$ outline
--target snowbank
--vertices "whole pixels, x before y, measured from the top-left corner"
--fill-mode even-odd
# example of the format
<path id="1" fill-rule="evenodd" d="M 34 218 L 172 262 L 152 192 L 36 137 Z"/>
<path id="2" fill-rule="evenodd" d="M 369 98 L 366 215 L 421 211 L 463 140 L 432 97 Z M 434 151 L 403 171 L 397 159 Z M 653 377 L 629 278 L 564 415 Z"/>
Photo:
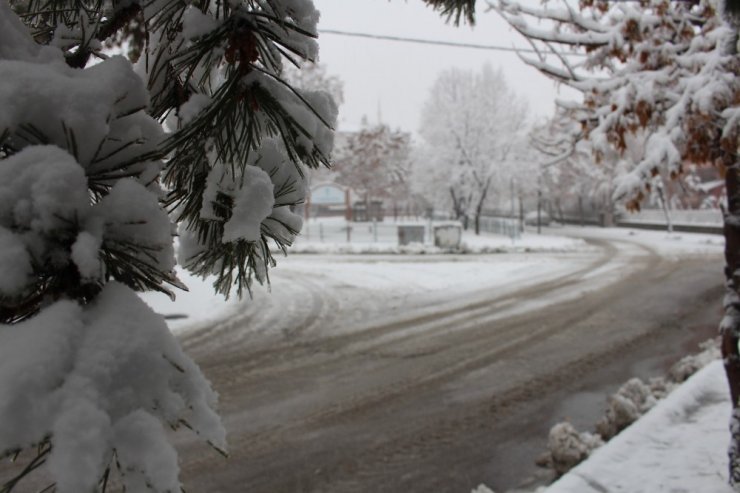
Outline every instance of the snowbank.
<path id="1" fill-rule="evenodd" d="M 729 440 L 728 426 L 730 411 L 729 395 L 721 361 L 715 361 L 698 372 L 631 426 L 593 453 L 589 459 L 573 469 L 546 489 L 544 493 L 599 493 L 610 492 L 653 493 L 659 491 L 733 493 L 727 482 L 727 462 L 726 451 Z"/>

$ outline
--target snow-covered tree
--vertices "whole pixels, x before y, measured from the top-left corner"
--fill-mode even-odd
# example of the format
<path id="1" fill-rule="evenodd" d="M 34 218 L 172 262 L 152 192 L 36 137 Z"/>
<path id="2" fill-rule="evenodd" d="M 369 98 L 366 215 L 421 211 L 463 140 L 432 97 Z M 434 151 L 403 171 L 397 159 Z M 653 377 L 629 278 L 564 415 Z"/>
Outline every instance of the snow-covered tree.
<path id="1" fill-rule="evenodd" d="M 337 76 L 328 73 L 325 66 L 319 63 L 309 61 L 299 67 L 291 65 L 285 66 L 283 74 L 286 81 L 294 88 L 304 91 L 321 91 L 329 93 L 336 104 L 339 106 L 344 102 L 343 81 Z"/>
<path id="2" fill-rule="evenodd" d="M 325 92 L 295 89 L 283 79 L 284 65 L 317 60 L 317 12 L 311 0 L 252 0 L 187 2 L 182 0 L 0 0 L 0 322 L 0 452 L 22 464 L 1 491 L 22 489 L 25 477 L 42 467 L 57 492 L 104 491 L 116 470 L 128 491 L 179 491 L 177 456 L 166 437 L 165 427 L 191 429 L 218 451 L 226 450 L 224 430 L 216 413 L 216 395 L 198 368 L 181 350 L 162 317 L 152 312 L 134 292 L 183 287 L 175 275 L 174 235 L 180 235 L 177 262 L 198 275 L 215 275 L 214 289 L 224 294 L 248 291 L 253 281 L 264 282 L 273 263 L 268 240 L 284 250 L 301 227 L 301 219 L 289 207 L 304 200 L 303 168 L 328 164 L 337 107 Z M 454 20 L 472 20 L 473 2 L 466 0 L 424 0 Z M 126 56 L 110 56 L 106 49 L 123 43 Z"/>
<path id="3" fill-rule="evenodd" d="M 582 127 L 593 148 L 596 162 L 603 160 L 625 170 L 615 193 L 616 197 L 625 200 L 630 208 L 637 209 L 659 173 L 668 179 L 683 174 L 685 163 L 712 164 L 719 158 L 722 129 L 731 130 L 733 113 L 725 110 L 733 106 L 735 59 L 721 53 L 729 32 L 722 24 L 714 1 L 674 2 L 660 0 L 638 3 L 584 2 L 579 12 L 565 1 L 560 8 L 529 8 L 505 0 L 495 6 L 516 30 L 525 35 L 539 53 L 539 58 L 523 57 L 525 61 L 550 77 L 584 93 L 581 103 L 568 103 L 567 107 Z"/>
<path id="4" fill-rule="evenodd" d="M 626 201 L 629 208 L 637 209 L 642 199 L 658 185 L 682 174 L 689 165 L 716 165 L 724 174 L 728 200 L 725 212 L 726 274 L 725 316 L 720 325 L 725 363 L 734 409 L 732 424 L 733 438 L 730 448 L 730 479 L 740 489 L 740 321 L 740 163 L 737 159 L 740 115 L 740 60 L 737 49 L 739 21 L 737 2 L 706 0 L 675 2 L 664 0 L 648 0 L 640 2 L 608 2 L 597 0 L 582 1 L 578 10 L 565 0 L 560 7 L 531 8 L 506 0 L 502 0 L 494 6 L 539 51 L 539 57 L 524 59 L 545 74 L 582 92 L 583 100 L 573 107 L 580 111 L 579 119 L 595 151 L 595 157 L 624 169 L 614 196 Z"/>
<path id="5" fill-rule="evenodd" d="M 567 208 L 571 211 L 576 210 L 581 223 L 585 222 L 587 211 L 596 211 L 600 214 L 613 214 L 615 202 L 612 198 L 619 170 L 604 162 L 594 162 L 592 144 L 583 137 L 583 129 L 580 123 L 574 120 L 571 111 L 566 108 L 558 108 L 554 116 L 544 123 L 533 128 L 530 137 L 533 149 L 539 154 L 537 158 L 543 177 L 543 181 L 559 215 L 563 217 L 563 207 Z"/>
<path id="6" fill-rule="evenodd" d="M 475 232 L 479 233 L 480 217 L 494 186 L 508 182 L 510 170 L 517 164 L 517 154 L 526 138 L 527 106 L 507 84 L 501 71 L 485 65 L 480 72 L 452 69 L 442 72 L 435 82 L 423 109 L 419 131 L 423 141 L 416 174 L 429 176 L 423 183 L 434 186 L 428 192 L 439 196 L 442 188 L 449 199 L 456 217 L 466 224 L 471 217 L 474 222 Z"/>
<path id="7" fill-rule="evenodd" d="M 0 328 L 0 446 L 4 454 L 19 454 L 28 465 L 4 485 L 9 490 L 43 463 L 58 492 L 103 490 L 114 467 L 129 490 L 179 491 L 177 459 L 163 427 L 189 427 L 218 450 L 226 450 L 224 431 L 215 412 L 216 396 L 195 364 L 182 352 L 163 321 L 134 292 L 182 287 L 175 275 L 174 235 L 180 233 L 179 262 L 196 274 L 215 276 L 215 289 L 227 295 L 233 287 L 239 294 L 255 280 L 263 282 L 273 261 L 267 240 L 284 249 L 300 229 L 301 219 L 288 208 L 304 199 L 302 167 L 328 164 L 336 106 L 325 93 L 293 90 L 281 77 L 284 63 L 316 59 L 316 9 L 306 0 L 190 4 L 179 0 L 159 0 L 147 3 L 53 0 L 0 2 L 0 232 L 1 250 L 0 314 L 5 325 Z M 133 21 L 146 26 L 147 37 L 137 64 L 103 52 L 104 42 L 122 33 Z"/>
<path id="8" fill-rule="evenodd" d="M 410 134 L 397 130 L 393 130 L 385 124 L 370 125 L 365 122 L 359 131 L 345 134 L 338 144 L 334 156 L 335 178 L 336 182 L 352 189 L 357 193 L 367 208 L 372 200 L 396 199 L 406 192 L 411 144 Z"/>

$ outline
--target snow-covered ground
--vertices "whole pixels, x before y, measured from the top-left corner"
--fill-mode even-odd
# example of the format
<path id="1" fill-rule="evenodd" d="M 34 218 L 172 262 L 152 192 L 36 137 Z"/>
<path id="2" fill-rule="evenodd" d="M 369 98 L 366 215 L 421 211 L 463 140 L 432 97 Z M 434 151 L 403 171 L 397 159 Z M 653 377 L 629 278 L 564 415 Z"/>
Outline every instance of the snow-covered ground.
<path id="1" fill-rule="evenodd" d="M 664 231 L 624 228 L 611 228 L 564 226 L 556 226 L 546 229 L 547 234 L 558 235 L 572 235 L 615 240 L 625 240 L 639 243 L 654 250 L 667 257 L 712 253 L 722 253 L 724 246 L 724 237 L 716 234 L 680 233 L 668 233 Z"/>
<path id="2" fill-rule="evenodd" d="M 554 227 L 545 229 L 542 235 L 527 231 L 516 241 L 501 235 L 464 233 L 463 241 L 469 252 L 497 252 L 489 255 L 471 255 L 439 254 L 434 247 L 418 245 L 402 249 L 391 243 L 336 243 L 303 241 L 303 248 L 292 252 L 285 258 L 278 256 L 278 267 L 271 272 L 271 291 L 278 297 L 297 277 L 316 276 L 333 285 L 384 291 L 396 291 L 404 296 L 422 292 L 461 291 L 494 288 L 506 289 L 534 279 L 542 281 L 576 268 L 594 249 L 583 240 L 573 236 L 637 242 L 670 257 L 675 256 L 722 252 L 724 242 L 722 236 L 690 233 L 673 234 L 657 231 L 587 227 Z M 142 298 L 158 312 L 173 317 L 168 323 L 173 330 L 181 330 L 199 327 L 227 318 L 251 304 L 252 300 L 225 299 L 213 293 L 210 280 L 202 280 L 180 270 L 179 277 L 189 287 L 189 292 L 178 292 L 174 302 L 161 293 L 145 293 Z M 271 295 L 266 287 L 256 286 L 253 294 L 255 301 Z M 604 272 L 592 272 L 593 277 L 600 277 Z M 319 255 L 300 254 L 301 252 L 323 253 Z"/>
<path id="3" fill-rule="evenodd" d="M 591 253 L 594 249 L 583 240 L 555 234 L 544 235 L 526 234 L 514 244 L 509 238 L 498 235 L 483 235 L 479 237 L 466 233 L 463 238 L 464 243 L 472 245 L 468 252 L 492 251 L 509 252 L 505 255 L 440 254 L 438 249 L 430 246 L 416 245 L 401 249 L 396 245 L 387 243 L 353 243 L 303 242 L 304 250 L 292 251 L 286 258 L 277 254 L 278 267 L 271 271 L 270 291 L 280 297 L 297 278 L 317 278 L 329 286 L 367 289 L 386 293 L 395 292 L 404 297 L 420 293 L 448 291 L 460 292 L 491 288 L 507 289 L 534 280 L 543 281 L 574 269 L 583 262 L 583 258 L 573 258 L 574 253 Z M 173 317 L 169 322 L 171 329 L 179 331 L 199 327 L 227 318 L 253 304 L 249 298 L 242 300 L 234 298 L 227 300 L 213 293 L 210 280 L 203 280 L 180 270 L 177 275 L 190 288 L 188 292 L 177 292 L 175 301 L 160 293 L 145 293 L 142 298 L 158 312 Z M 265 286 L 255 286 L 253 296 L 256 301 L 272 295 Z"/>
<path id="4" fill-rule="evenodd" d="M 372 254 L 346 254 L 353 252 L 367 252 L 367 246 L 353 250 L 345 245 L 322 243 L 309 248 L 310 242 L 304 242 L 304 251 L 323 255 L 293 253 L 287 258 L 278 259 L 279 266 L 272 272 L 272 289 L 277 297 L 295 280 L 307 276 L 333 287 L 360 288 L 400 294 L 453 292 L 458 294 L 468 289 L 493 288 L 506 289 L 535 278 L 542 280 L 560 275 L 584 265 L 582 258 L 594 254 L 594 249 L 584 241 L 570 236 L 610 240 L 632 246 L 636 243 L 669 258 L 711 253 L 721 254 L 724 244 L 722 236 L 611 228 L 547 227 L 543 236 L 528 231 L 515 244 L 507 237 L 491 235 L 466 235 L 463 240 L 472 252 L 494 251 L 507 253 L 487 254 L 439 254 L 421 247 L 416 255 L 409 249 L 403 251 L 391 246 Z M 587 460 L 547 489 L 547 493 L 659 492 L 728 492 L 725 451 L 729 438 L 727 426 L 730 407 L 721 365 L 717 361 L 698 373 L 633 425 L 599 449 Z M 169 321 L 173 330 L 188 330 L 226 318 L 245 309 L 251 300 L 224 300 L 212 294 L 210 283 L 182 273 L 183 280 L 190 288 L 189 293 L 179 293 L 176 302 L 157 294 L 146 294 L 144 299 L 160 313 L 181 316 Z M 272 295 L 259 286 L 254 293 L 256 299 Z"/>

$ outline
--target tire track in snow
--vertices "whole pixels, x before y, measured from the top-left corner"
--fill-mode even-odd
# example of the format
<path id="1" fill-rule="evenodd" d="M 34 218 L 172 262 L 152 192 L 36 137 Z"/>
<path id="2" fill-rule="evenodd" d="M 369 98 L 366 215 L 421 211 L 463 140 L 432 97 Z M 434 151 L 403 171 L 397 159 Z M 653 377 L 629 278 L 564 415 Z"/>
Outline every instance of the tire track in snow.
<path id="1" fill-rule="evenodd" d="M 454 348 L 452 356 L 443 359 L 434 369 L 414 378 L 405 379 L 389 384 L 383 384 L 372 390 L 364 390 L 362 394 L 332 404 L 312 414 L 306 415 L 292 425 L 280 425 L 281 432 L 289 436 L 294 433 L 297 427 L 318 426 L 371 410 L 379 405 L 383 405 L 390 399 L 399 398 L 425 387 L 433 387 L 515 354 L 534 339 L 544 339 L 562 331 L 566 327 L 598 310 L 606 298 L 616 295 L 611 292 L 589 302 L 588 307 L 580 300 L 567 302 L 552 310 L 551 316 L 565 319 L 553 326 L 545 325 L 533 330 L 524 330 L 532 327 L 541 315 L 530 313 L 514 317 L 492 331 L 487 323 L 471 323 L 462 330 L 442 335 L 444 340 L 439 342 L 439 347 Z M 274 429 L 263 435 L 250 437 L 250 441 L 258 448 L 261 439 L 265 439 L 268 446 L 276 437 Z M 424 338 L 422 342 L 427 342 L 428 333 L 420 332 L 412 336 Z M 357 354 L 349 353 L 340 356 L 351 359 Z M 568 286 L 570 282 L 557 283 L 557 287 Z M 341 366 L 345 362 L 336 360 L 331 364 Z M 646 265 L 655 259 L 649 257 L 645 261 Z M 378 357 L 372 351 L 365 356 Z M 462 352 L 469 355 L 461 358 L 457 355 Z M 383 345 L 392 345 L 395 341 L 389 341 Z M 300 371 L 306 371 L 306 367 L 301 367 Z M 328 365 L 325 360 L 320 365 Z M 402 354 L 395 358 L 404 358 Z M 484 346 L 492 349 L 483 350 Z M 624 286 L 622 290 L 630 289 Z"/>
<path id="2" fill-rule="evenodd" d="M 633 337 L 626 336 L 600 348 L 593 349 L 577 359 L 556 365 L 549 371 L 541 372 L 522 382 L 513 382 L 505 389 L 491 393 L 489 398 L 452 418 L 436 417 L 405 433 L 401 433 L 392 441 L 385 442 L 376 447 L 359 451 L 358 456 L 334 464 L 332 471 L 325 471 L 326 477 L 332 477 L 331 487 L 321 491 L 349 492 L 365 490 L 369 480 L 381 492 L 384 486 L 377 478 L 387 478 L 389 468 L 409 471 L 409 464 L 418 464 L 422 457 L 433 455 L 442 447 L 455 447 L 462 437 L 478 434 L 484 431 L 493 432 L 502 420 L 515 418 L 525 404 L 541 399 L 554 389 L 566 387 L 610 364 L 618 364 L 629 353 L 649 344 L 655 345 L 672 330 L 674 324 L 688 313 L 679 311 L 673 318 L 661 324 L 652 331 L 641 333 Z M 440 491 L 450 487 L 443 473 L 436 476 L 428 474 L 414 479 L 414 491 Z M 717 302 L 723 291 L 722 285 L 717 286 L 699 294 L 697 302 L 708 304 Z M 579 317 L 559 323 L 552 331 L 558 334 Z M 619 293 L 605 293 L 592 303 L 603 301 Z M 667 268 L 658 273 L 659 278 L 667 278 L 673 271 Z M 352 468 L 351 476 L 344 472 Z M 393 486 L 398 488 L 399 483 L 394 481 Z M 351 459 L 353 467 L 347 467 Z M 519 357 L 527 357 L 522 352 Z"/>
<path id="3" fill-rule="evenodd" d="M 241 380 L 253 380 L 280 373 L 301 372 L 310 372 L 312 368 L 358 354 L 381 354 L 399 344 L 413 345 L 418 339 L 425 346 L 430 335 L 447 332 L 452 325 L 458 330 L 464 330 L 477 325 L 480 320 L 500 317 L 502 311 L 515 305 L 523 300 L 532 298 L 547 299 L 556 291 L 576 286 L 583 281 L 584 276 L 614 264 L 622 258 L 618 249 L 610 242 L 599 239 L 586 239 L 591 244 L 602 251 L 597 258 L 583 267 L 545 282 L 500 295 L 495 290 L 478 293 L 472 302 L 453 302 L 451 307 L 443 306 L 437 309 L 422 309 L 422 314 L 378 324 L 370 324 L 345 334 L 317 338 L 306 341 L 283 341 L 263 349 L 228 346 L 221 340 L 213 340 L 214 345 L 224 347 L 216 352 L 216 348 L 206 348 L 209 354 L 219 354 L 219 359 L 212 366 L 207 358 L 201 362 L 210 378 L 213 372 L 229 374 L 228 382 L 237 386 Z M 616 242 L 636 246 L 644 258 L 645 265 L 658 262 L 660 258 L 656 252 L 647 247 L 629 242 Z M 325 303 L 332 298 L 324 293 L 320 303 Z M 420 355 L 440 349 L 434 348 L 416 353 Z M 239 325 L 229 324 L 232 329 L 238 330 Z M 312 315 L 313 324 L 318 320 Z M 387 356 L 394 357 L 392 350 Z M 220 376 L 213 375 L 216 381 Z M 632 270 L 639 268 L 633 265 Z"/>
<path id="4" fill-rule="evenodd" d="M 522 334 L 522 329 L 532 325 L 532 316 L 527 314 L 510 317 L 505 325 L 494 331 L 475 323 L 482 314 L 495 312 L 508 303 L 512 303 L 536 293 L 543 295 L 558 289 L 578 284 L 580 277 L 604 267 L 619 256 L 616 248 L 607 242 L 597 241 L 603 252 L 597 260 L 573 273 L 537 286 L 516 291 L 491 302 L 479 301 L 389 324 L 369 328 L 360 332 L 320 340 L 308 345 L 281 347 L 263 353 L 261 361 L 249 358 L 250 364 L 236 368 L 226 365 L 233 374 L 238 373 L 242 378 L 229 379 L 231 384 L 244 387 L 245 392 L 258 381 L 285 378 L 292 372 L 309 374 L 319 367 L 330 374 L 333 368 L 340 368 L 356 358 L 424 358 L 424 355 L 382 354 L 379 349 L 402 342 L 412 344 L 415 338 L 425 343 L 430 337 L 440 339 L 439 353 L 445 345 L 456 347 L 451 356 L 443 358 L 423 375 L 382 384 L 370 389 L 359 389 L 358 393 L 302 415 L 293 420 L 275 425 L 254 434 L 248 434 L 239 438 L 248 448 L 239 451 L 240 460 L 250 460 L 282 444 L 289 443 L 294 437 L 365 414 L 371 413 L 390 401 L 403 400 L 405 396 L 442 385 L 446 382 L 492 364 L 526 347 L 534 339 L 544 339 L 556 334 L 584 314 L 583 307 L 578 315 L 555 327 L 546 327 Z M 357 352 L 356 345 L 399 332 L 401 337 L 370 346 L 371 351 Z M 452 322 L 460 322 L 456 317 L 462 317 L 471 324 L 450 334 L 441 327 Z M 643 253 L 642 264 L 658 266 L 656 252 L 641 247 Z M 419 330 L 409 334 L 403 333 L 404 329 L 431 323 L 437 324 L 430 331 Z M 558 305 L 567 315 L 580 301 L 571 301 Z M 482 346 L 492 346 L 489 350 L 480 351 Z M 281 362 L 274 363 L 279 353 Z"/>

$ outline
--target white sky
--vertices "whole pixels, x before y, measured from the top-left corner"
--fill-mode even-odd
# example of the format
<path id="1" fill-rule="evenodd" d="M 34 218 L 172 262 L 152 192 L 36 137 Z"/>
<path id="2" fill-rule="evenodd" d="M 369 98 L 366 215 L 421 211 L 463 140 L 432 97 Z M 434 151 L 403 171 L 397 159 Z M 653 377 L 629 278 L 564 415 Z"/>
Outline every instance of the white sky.
<path id="1" fill-rule="evenodd" d="M 557 89 L 553 82 L 523 63 L 515 53 L 496 51 L 447 47 L 364 39 L 323 33 L 319 38 L 320 60 L 330 74 L 339 76 L 344 82 L 344 103 L 340 110 L 339 130 L 357 129 L 363 114 L 372 122 L 377 121 L 379 107 L 383 122 L 392 127 L 414 132 L 418 129 L 420 112 L 432 84 L 440 72 L 451 67 L 479 70 L 487 61 L 494 67 L 502 67 L 509 84 L 529 102 L 531 114 L 538 118 L 552 115 L 555 97 L 574 97 L 564 88 Z M 322 15 L 319 29 L 327 29 L 488 45 L 528 47 L 525 41 L 516 33 L 494 12 L 486 12 L 485 1 L 479 0 L 476 26 L 472 29 L 468 26 L 455 27 L 445 24 L 444 19 L 420 0 L 313 0 Z"/>

